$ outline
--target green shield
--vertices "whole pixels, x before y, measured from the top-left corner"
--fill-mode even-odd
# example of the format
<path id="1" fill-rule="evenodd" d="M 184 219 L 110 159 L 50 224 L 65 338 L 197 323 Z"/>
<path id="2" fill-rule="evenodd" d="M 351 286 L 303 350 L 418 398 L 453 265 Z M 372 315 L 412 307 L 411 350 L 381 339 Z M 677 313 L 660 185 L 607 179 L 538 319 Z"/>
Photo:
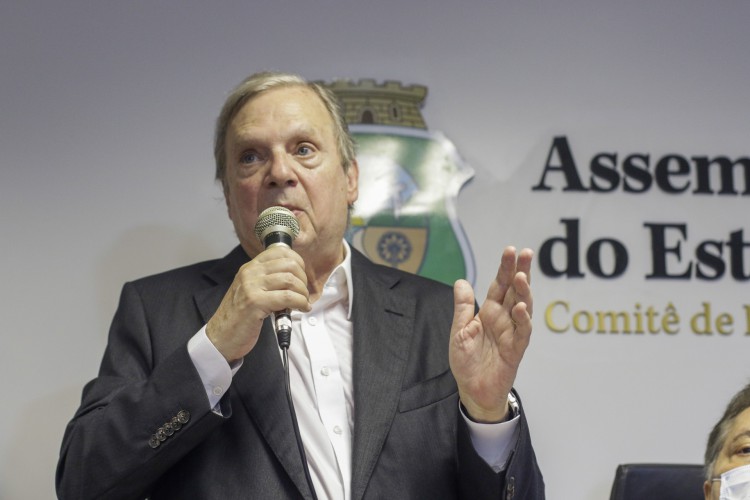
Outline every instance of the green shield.
<path id="1" fill-rule="evenodd" d="M 463 162 L 452 143 L 440 133 L 417 128 L 362 124 L 350 126 L 350 130 L 357 143 L 357 155 L 360 173 L 359 198 L 353 210 L 347 240 L 374 262 L 399 268 L 449 284 L 461 277 L 474 283 L 475 267 L 471 249 L 457 216 L 456 201 L 460 189 L 473 175 L 473 170 Z"/>

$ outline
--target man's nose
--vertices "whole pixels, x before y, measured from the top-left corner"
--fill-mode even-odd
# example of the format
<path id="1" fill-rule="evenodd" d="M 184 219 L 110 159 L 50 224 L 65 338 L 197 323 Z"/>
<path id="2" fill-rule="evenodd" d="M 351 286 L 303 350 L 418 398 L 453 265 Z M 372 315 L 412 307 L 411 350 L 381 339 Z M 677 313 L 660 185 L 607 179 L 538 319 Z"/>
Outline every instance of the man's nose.
<path id="1" fill-rule="evenodd" d="M 296 172 L 293 165 L 293 159 L 285 152 L 275 152 L 272 156 L 269 170 L 267 176 L 267 181 L 269 185 L 274 187 L 281 186 L 292 186 L 296 184 L 297 180 Z"/>

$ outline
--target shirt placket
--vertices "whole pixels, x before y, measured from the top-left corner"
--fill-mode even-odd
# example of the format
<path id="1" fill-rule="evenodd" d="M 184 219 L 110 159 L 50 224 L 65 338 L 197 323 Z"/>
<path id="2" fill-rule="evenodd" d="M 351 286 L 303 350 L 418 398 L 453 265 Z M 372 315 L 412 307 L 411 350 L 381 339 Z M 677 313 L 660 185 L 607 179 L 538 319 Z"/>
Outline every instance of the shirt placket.
<path id="1" fill-rule="evenodd" d="M 351 438 L 346 407 L 343 383 L 338 357 L 325 326 L 326 307 L 302 315 L 300 323 L 302 336 L 309 354 L 313 381 L 319 415 L 335 454 L 338 467 L 345 490 L 345 498 L 350 498 L 350 485 L 348 480 L 342 478 L 351 478 Z M 326 297 L 321 297 L 321 302 L 325 303 Z"/>

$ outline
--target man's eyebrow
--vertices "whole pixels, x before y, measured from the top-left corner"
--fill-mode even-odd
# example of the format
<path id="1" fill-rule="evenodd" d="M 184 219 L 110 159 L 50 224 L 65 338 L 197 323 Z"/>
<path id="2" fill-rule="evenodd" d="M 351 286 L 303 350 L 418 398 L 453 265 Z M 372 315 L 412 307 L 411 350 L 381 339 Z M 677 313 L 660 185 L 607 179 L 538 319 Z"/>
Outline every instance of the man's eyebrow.
<path id="1" fill-rule="evenodd" d="M 257 142 L 252 135 L 234 132 L 228 132 L 226 136 L 227 140 L 231 139 L 234 144 L 240 147 L 246 147 L 249 145 L 253 145 Z"/>
<path id="2" fill-rule="evenodd" d="M 320 128 L 312 125 L 304 123 L 294 127 L 290 127 L 291 135 L 299 137 L 300 136 L 315 136 L 319 135 Z"/>
<path id="3" fill-rule="evenodd" d="M 316 127 L 308 124 L 301 124 L 287 128 L 289 136 L 293 139 L 303 137 L 318 137 L 320 134 L 320 127 Z M 245 129 L 228 131 L 227 136 L 231 135 L 237 142 L 248 142 L 252 143 L 260 141 L 258 132 L 253 131 L 249 131 Z"/>

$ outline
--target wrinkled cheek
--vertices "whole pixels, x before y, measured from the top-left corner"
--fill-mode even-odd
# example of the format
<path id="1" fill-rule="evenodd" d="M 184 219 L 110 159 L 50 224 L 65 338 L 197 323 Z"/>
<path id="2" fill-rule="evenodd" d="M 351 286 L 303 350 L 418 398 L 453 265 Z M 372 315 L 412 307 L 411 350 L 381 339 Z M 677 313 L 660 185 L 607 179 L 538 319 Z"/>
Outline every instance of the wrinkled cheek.
<path id="1" fill-rule="evenodd" d="M 257 219 L 256 212 L 253 207 L 234 198 L 232 199 L 228 208 L 229 217 L 234 225 L 235 231 L 240 238 L 249 238 L 254 235 L 254 224 Z"/>

